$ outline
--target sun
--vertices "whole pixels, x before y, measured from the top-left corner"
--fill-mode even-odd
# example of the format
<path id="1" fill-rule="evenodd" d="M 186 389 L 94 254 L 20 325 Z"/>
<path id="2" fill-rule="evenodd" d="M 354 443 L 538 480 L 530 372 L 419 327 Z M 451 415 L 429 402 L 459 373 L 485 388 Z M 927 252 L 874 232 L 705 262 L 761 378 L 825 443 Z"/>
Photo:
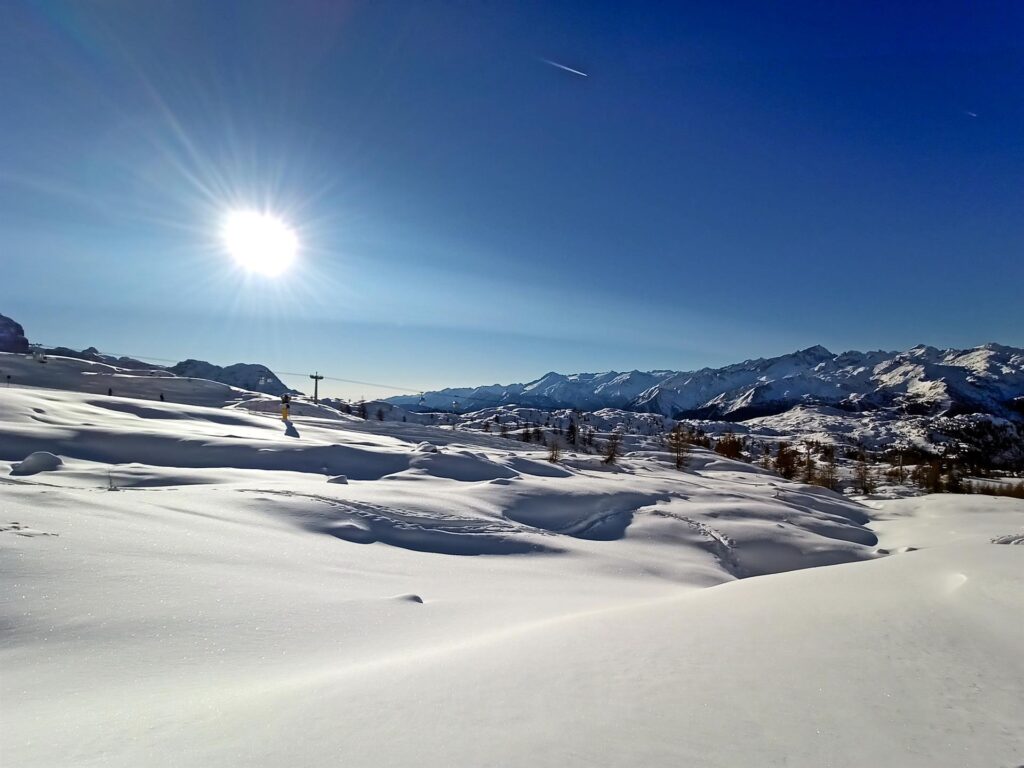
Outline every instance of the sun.
<path id="1" fill-rule="evenodd" d="M 222 237 L 226 249 L 239 265 L 249 271 L 275 277 L 285 272 L 295 259 L 299 246 L 297 234 L 286 222 L 272 215 L 250 210 L 234 210 L 225 216 L 222 228 Z"/>

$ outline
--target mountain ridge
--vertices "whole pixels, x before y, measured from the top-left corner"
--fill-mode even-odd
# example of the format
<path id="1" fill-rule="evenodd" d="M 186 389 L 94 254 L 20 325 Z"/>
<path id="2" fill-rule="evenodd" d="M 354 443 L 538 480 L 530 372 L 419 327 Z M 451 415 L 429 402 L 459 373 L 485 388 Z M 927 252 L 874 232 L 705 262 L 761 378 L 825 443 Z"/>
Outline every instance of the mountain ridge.
<path id="1" fill-rule="evenodd" d="M 983 412 L 1010 418 L 1024 418 L 1024 349 L 991 342 L 967 349 L 942 349 L 920 344 L 903 351 L 847 351 L 836 354 L 819 344 L 776 357 L 751 359 L 718 368 L 703 368 L 692 371 L 640 371 L 561 374 L 553 371 L 531 382 L 441 389 L 416 395 L 387 398 L 393 404 L 432 410 L 470 411 L 479 408 L 513 404 L 547 408 L 612 408 L 660 414 L 674 418 L 712 418 L 738 421 L 785 411 L 797 405 L 827 405 L 854 412 L 898 407 L 908 413 L 958 413 Z"/>

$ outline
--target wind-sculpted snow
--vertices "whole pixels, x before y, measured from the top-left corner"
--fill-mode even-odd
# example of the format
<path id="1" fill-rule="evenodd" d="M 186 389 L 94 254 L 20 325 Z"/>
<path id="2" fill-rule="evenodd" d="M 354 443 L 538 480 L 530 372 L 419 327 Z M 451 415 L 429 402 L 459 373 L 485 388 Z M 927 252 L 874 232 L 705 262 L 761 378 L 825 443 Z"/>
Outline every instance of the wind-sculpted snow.
<path id="1" fill-rule="evenodd" d="M 1018 545 L 1024 525 L 1024 502 L 1010 498 L 938 497 L 862 504 L 696 448 L 685 472 L 648 445 L 607 467 L 596 454 L 570 453 L 553 465 L 543 449 L 479 431 L 352 419 L 326 406 L 312 406 L 284 425 L 266 399 L 220 408 L 86 393 L 13 387 L 0 390 L 0 763 L 35 768 L 58 766 L 381 766 L 752 765 L 811 767 L 1016 765 L 1024 743 L 1020 714 L 1022 596 Z M 38 449 L 61 459 L 58 469 L 24 476 L 11 471 Z"/>
<path id="2" fill-rule="evenodd" d="M 305 530 L 329 535 L 345 541 L 362 544 L 380 543 L 415 551 L 454 555 L 500 555 L 551 552 L 558 550 L 534 537 L 524 536 L 520 528 L 494 521 L 435 513 L 425 514 L 363 502 L 349 502 L 323 495 L 274 490 L 254 491 L 268 497 L 273 514 L 284 514 L 292 518 Z"/>
<path id="3" fill-rule="evenodd" d="M 44 451 L 37 451 L 27 456 L 23 461 L 13 464 L 11 470 L 11 474 L 20 476 L 37 474 L 41 472 L 53 471 L 59 469 L 63 462 L 59 457 L 51 453 Z"/>
<path id="4" fill-rule="evenodd" d="M 736 548 L 772 549 L 761 540 L 785 539 L 767 567 L 761 554 L 756 564 L 732 567 L 745 559 L 737 553 L 727 567 L 721 563 L 720 580 L 755 572 L 787 570 L 828 560 L 836 562 L 871 558 L 874 540 L 857 505 L 836 495 L 786 484 L 785 491 L 759 469 L 700 451 L 692 458 L 693 473 L 678 473 L 656 452 L 641 453 L 610 467 L 594 456 L 568 454 L 561 465 L 542 460 L 544 453 L 514 441 L 394 423 L 366 422 L 339 415 L 284 423 L 266 413 L 18 388 L 0 392 L 4 408 L 0 457 L 15 467 L 27 456 L 50 456 L 65 463 L 60 472 L 48 474 L 66 485 L 80 484 L 135 491 L 237 484 L 245 477 L 264 489 L 258 478 L 299 475 L 322 486 L 318 492 L 271 489 L 261 495 L 271 513 L 289 510 L 300 500 L 305 512 L 285 515 L 303 528 L 349 542 L 372 543 L 441 554 L 507 554 L 571 550 L 568 540 L 602 542 L 629 541 L 635 524 L 670 508 L 676 522 L 661 525 L 670 539 L 678 534 L 668 529 L 706 523 L 709 515 L 725 523 Z M 641 536 L 636 542 L 644 552 L 652 541 Z M 424 430 L 432 432 L 434 443 L 421 440 Z M 24 463 L 36 470 L 36 459 Z"/>

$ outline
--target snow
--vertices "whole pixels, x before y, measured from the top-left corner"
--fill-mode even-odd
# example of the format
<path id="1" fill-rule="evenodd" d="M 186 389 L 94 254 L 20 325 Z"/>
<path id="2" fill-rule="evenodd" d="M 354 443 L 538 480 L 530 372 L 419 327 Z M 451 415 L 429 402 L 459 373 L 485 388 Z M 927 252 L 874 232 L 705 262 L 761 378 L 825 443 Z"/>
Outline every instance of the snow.
<path id="1" fill-rule="evenodd" d="M 476 431 L 352 418 L 328 406 L 307 404 L 282 424 L 272 400 L 197 379 L 162 403 L 163 379 L 60 361 L 19 369 L 31 385 L 0 390 L 0 764 L 19 766 L 571 765 L 960 766 L 1017 765 L 1023 752 L 1024 549 L 991 543 L 1024 536 L 1024 502 L 1008 498 L 932 496 L 861 503 L 696 449 L 685 473 L 657 450 L 634 451 L 612 468 L 583 453 L 552 465 L 540 448 Z M 61 458 L 60 471 L 20 477 L 11 470 L 37 450 Z M 109 380 L 134 397 L 106 397 Z"/>
<path id="2" fill-rule="evenodd" d="M 60 457 L 45 451 L 38 451 L 32 453 L 23 461 L 16 463 L 11 466 L 11 474 L 20 476 L 37 474 L 41 472 L 52 471 L 58 469 L 63 463 Z"/>

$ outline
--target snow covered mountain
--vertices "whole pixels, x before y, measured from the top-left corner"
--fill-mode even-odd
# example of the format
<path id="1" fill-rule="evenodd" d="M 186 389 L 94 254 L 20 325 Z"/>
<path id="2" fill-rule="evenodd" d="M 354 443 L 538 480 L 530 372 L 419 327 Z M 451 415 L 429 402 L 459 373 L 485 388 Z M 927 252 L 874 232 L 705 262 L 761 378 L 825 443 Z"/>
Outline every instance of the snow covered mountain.
<path id="1" fill-rule="evenodd" d="M 288 394 L 299 394 L 296 390 L 290 389 L 265 365 L 240 363 L 222 367 L 203 361 L 188 359 L 166 369 L 180 377 L 208 379 L 242 389 L 274 395 Z"/>
<path id="2" fill-rule="evenodd" d="M 903 352 L 845 352 L 837 355 L 819 345 L 775 358 L 749 360 L 721 368 L 686 372 L 664 371 L 562 375 L 552 372 L 530 383 L 449 389 L 389 399 L 399 405 L 462 411 L 512 404 L 544 408 L 618 408 L 675 417 L 740 420 L 786 412 L 797 405 L 825 405 L 856 413 L 894 407 L 908 414 L 988 413 L 1009 418 L 1024 416 L 1024 350 L 992 343 L 966 350 L 942 350 L 922 345 Z"/>

